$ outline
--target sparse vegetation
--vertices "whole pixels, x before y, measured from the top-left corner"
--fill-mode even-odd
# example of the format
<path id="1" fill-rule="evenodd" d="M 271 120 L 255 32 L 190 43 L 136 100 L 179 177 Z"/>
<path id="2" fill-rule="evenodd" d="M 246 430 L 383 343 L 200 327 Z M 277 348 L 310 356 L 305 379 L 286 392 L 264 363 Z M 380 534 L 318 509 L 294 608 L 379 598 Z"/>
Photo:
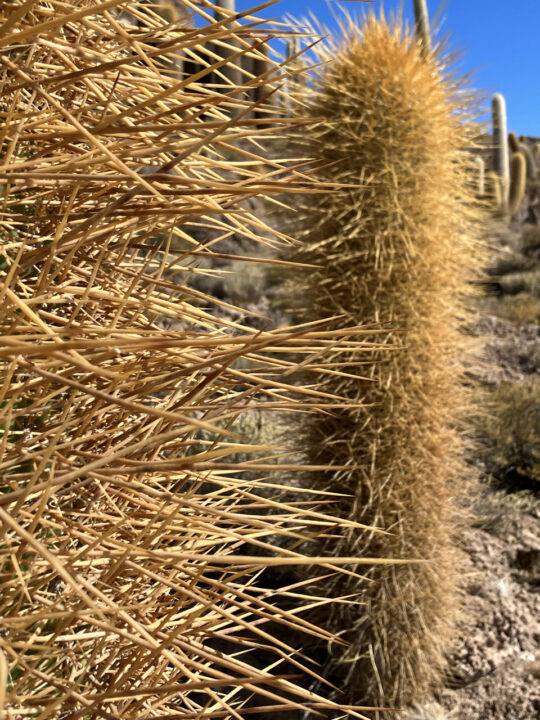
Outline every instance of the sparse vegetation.
<path id="1" fill-rule="evenodd" d="M 493 463 L 501 469 L 504 477 L 511 471 L 524 479 L 529 478 L 540 482 L 540 449 L 538 441 L 538 429 L 540 425 L 540 380 L 537 376 L 532 378 L 510 383 L 502 383 L 491 392 L 487 399 L 489 415 L 485 425 L 485 430 L 489 439 Z"/>

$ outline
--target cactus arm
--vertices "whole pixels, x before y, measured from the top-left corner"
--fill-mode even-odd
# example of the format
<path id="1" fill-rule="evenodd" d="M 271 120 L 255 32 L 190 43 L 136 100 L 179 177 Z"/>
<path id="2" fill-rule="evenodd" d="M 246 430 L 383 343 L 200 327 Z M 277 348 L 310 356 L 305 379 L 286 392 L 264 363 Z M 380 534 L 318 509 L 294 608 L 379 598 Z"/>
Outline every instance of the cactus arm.
<path id="1" fill-rule="evenodd" d="M 510 132 L 508 135 L 508 141 L 509 147 L 512 153 L 519 152 L 520 150 L 520 142 L 518 138 L 514 132 Z"/>
<path id="2" fill-rule="evenodd" d="M 510 166 L 510 183 L 508 199 L 508 214 L 510 218 L 516 213 L 520 206 L 525 193 L 526 183 L 526 161 L 525 157 L 520 151 L 512 155 Z"/>
<path id="3" fill-rule="evenodd" d="M 495 215 L 498 216 L 503 214 L 503 202 L 502 195 L 501 180 L 497 173 L 493 171 L 489 171 L 486 175 L 486 181 L 485 196 L 492 208 Z"/>
<path id="4" fill-rule="evenodd" d="M 524 142 L 519 143 L 519 151 L 524 155 L 526 163 L 527 169 L 527 179 L 532 181 L 536 180 L 537 176 L 537 166 L 536 161 L 530 147 Z"/>

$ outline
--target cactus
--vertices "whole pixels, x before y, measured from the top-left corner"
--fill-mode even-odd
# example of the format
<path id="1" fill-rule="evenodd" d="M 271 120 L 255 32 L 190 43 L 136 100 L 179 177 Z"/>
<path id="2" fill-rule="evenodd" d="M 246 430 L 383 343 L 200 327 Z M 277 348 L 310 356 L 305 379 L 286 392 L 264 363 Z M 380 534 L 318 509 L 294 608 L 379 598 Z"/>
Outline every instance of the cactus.
<path id="1" fill-rule="evenodd" d="M 311 133 L 300 133 L 294 143 L 294 156 L 318 158 L 316 175 L 335 189 L 313 202 L 296 204 L 305 245 L 296 258 L 317 268 L 294 275 L 292 282 L 301 320 L 315 320 L 325 311 L 348 317 L 347 322 L 367 321 L 382 324 L 383 338 L 395 351 L 343 376 L 321 378 L 322 389 L 347 395 L 357 406 L 303 425 L 311 463 L 349 465 L 349 470 L 318 474 L 315 487 L 344 494 L 338 504 L 343 518 L 373 524 L 390 532 L 386 536 L 352 529 L 342 540 L 328 539 L 315 552 L 364 552 L 371 557 L 386 556 L 414 561 L 388 570 L 376 567 L 367 572 L 368 582 L 361 583 L 358 576 L 328 584 L 330 589 L 358 597 L 359 605 L 340 605 L 330 609 L 331 627 L 350 647 L 333 647 L 334 661 L 324 672 L 350 701 L 395 707 L 422 701 L 440 683 L 458 606 L 459 564 L 456 551 L 457 513 L 453 500 L 467 474 L 462 458 L 463 441 L 456 429 L 467 408 L 461 353 L 466 340 L 460 330 L 463 302 L 478 264 L 476 230 L 478 210 L 470 180 L 471 157 L 464 150 L 478 131 L 465 122 L 467 95 L 448 78 L 442 61 L 433 53 L 426 55 L 406 30 L 370 16 L 359 31 L 351 22 L 343 41 L 331 39 L 317 48 L 320 65 L 306 106 L 318 123 Z"/>
<path id="2" fill-rule="evenodd" d="M 287 87 L 287 92 L 293 104 L 303 98 L 306 88 L 306 82 L 304 74 L 302 73 L 303 65 L 301 54 L 300 42 L 298 37 L 292 37 L 287 40 L 286 47 L 286 57 L 289 62 L 289 72 L 292 72 L 292 76 L 288 78 Z"/>
<path id="3" fill-rule="evenodd" d="M 530 152 L 522 151 L 522 144 L 513 131 L 507 135 L 506 102 L 503 95 L 499 93 L 492 98 L 492 112 L 494 147 L 494 166 L 500 180 L 500 205 L 498 202 L 495 211 L 510 220 L 519 207 L 523 199 L 526 187 L 526 181 L 529 171 L 531 179 L 536 179 L 536 169 Z M 509 156 L 509 149 L 512 153 L 511 160 Z"/>
<path id="4" fill-rule="evenodd" d="M 533 182 L 537 180 L 537 166 L 536 161 L 529 145 L 525 142 L 520 142 L 518 151 L 524 155 L 526 163 L 527 173 L 527 179 Z"/>
<path id="5" fill-rule="evenodd" d="M 504 97 L 500 92 L 493 96 L 492 103 L 493 140 L 494 148 L 494 168 L 501 181 L 502 200 L 503 206 L 507 205 L 510 178 L 509 155 L 507 137 L 507 127 L 506 104 Z"/>
<path id="6" fill-rule="evenodd" d="M 526 162 L 526 176 L 527 180 L 535 181 L 537 178 L 537 168 L 535 159 L 532 151 L 523 135 L 518 138 L 514 132 L 510 132 L 508 136 L 508 142 L 511 153 L 522 153 Z"/>
<path id="7" fill-rule="evenodd" d="M 253 74 L 257 77 L 266 79 L 264 83 L 261 82 L 255 87 L 253 96 L 256 103 L 261 103 L 265 101 L 262 109 L 255 110 L 255 118 L 262 119 L 272 117 L 269 113 L 269 109 L 277 104 L 277 96 L 275 92 L 272 92 L 272 86 L 267 84 L 268 76 L 272 74 L 273 69 L 273 65 L 268 59 L 268 47 L 263 47 L 258 50 L 256 56 L 253 58 L 252 65 Z"/>
<path id="8" fill-rule="evenodd" d="M 246 118 L 246 100 L 207 91 L 197 75 L 177 83 L 159 72 L 163 47 L 199 53 L 205 41 L 241 42 L 237 35 L 207 23 L 201 35 L 174 31 L 143 4 L 120 7 L 138 22 L 137 36 L 118 24 L 119 8 L 74 0 L 37 0 L 27 12 L 14 12 L 12 3 L 0 4 L 3 92 L 0 205 L 0 363 L 1 567 L 0 710 L 8 718 L 241 718 L 245 713 L 323 712 L 342 715 L 349 710 L 305 689 L 313 674 L 294 645 L 275 638 L 268 627 L 284 626 L 331 642 L 332 634 L 302 618 L 302 589 L 266 590 L 267 567 L 320 563 L 335 572 L 352 558 L 316 558 L 303 554 L 302 545 L 316 533 L 335 532 L 336 517 L 326 516 L 309 502 L 287 501 L 272 482 L 261 480 L 280 458 L 287 473 L 296 469 L 273 446 L 238 432 L 237 420 L 249 412 L 305 411 L 322 403 L 327 413 L 342 401 L 286 379 L 298 365 L 321 372 L 321 350 L 330 353 L 329 372 L 337 372 L 333 354 L 362 346 L 358 330 L 323 326 L 254 329 L 238 320 L 242 311 L 194 287 L 200 257 L 216 262 L 224 239 L 278 245 L 286 241 L 248 211 L 244 201 L 313 187 L 275 159 L 271 178 L 252 169 L 268 155 Z M 254 141 L 245 161 L 223 162 L 223 154 L 240 135 Z M 279 25 L 268 33 L 251 17 L 250 27 L 266 40 L 282 31 Z M 291 120 L 275 117 L 274 125 L 285 131 Z M 250 462 L 237 462 L 238 453 L 248 453 Z"/>
<path id="9" fill-rule="evenodd" d="M 512 155 L 510 169 L 510 186 L 508 200 L 508 213 L 511 218 L 516 213 L 520 206 L 524 197 L 526 186 L 526 169 L 527 169 L 525 156 L 520 152 L 516 152 Z"/>
<path id="10" fill-rule="evenodd" d="M 232 86 L 238 86 L 242 84 L 242 75 L 237 63 L 242 62 L 237 60 L 228 64 L 219 70 L 215 80 L 222 83 L 224 77 L 228 84 Z M 236 13 L 235 4 L 235 0 L 215 0 L 214 16 L 217 22 L 221 22 L 223 18 Z M 226 48 L 222 45 L 216 45 L 214 51 L 219 57 L 228 58 L 238 51 L 237 42 L 232 42 L 229 40 L 226 44 Z M 227 12 L 220 12 L 223 10 Z"/>
<path id="11" fill-rule="evenodd" d="M 518 138 L 514 132 L 513 131 L 508 134 L 508 142 L 509 148 L 511 153 L 519 152 L 520 150 L 520 142 Z"/>
<path id="12" fill-rule="evenodd" d="M 490 203 L 496 214 L 502 213 L 503 204 L 501 184 L 500 178 L 496 172 L 491 171 L 486 174 L 486 196 Z"/>
<path id="13" fill-rule="evenodd" d="M 480 196 L 484 196 L 486 183 L 485 182 L 485 161 L 480 157 L 475 157 L 474 160 L 476 179 L 475 186 L 476 184 L 477 194 Z"/>
<path id="14" fill-rule="evenodd" d="M 430 53 L 432 48 L 430 26 L 426 0 L 414 0 L 414 9 L 416 33 L 417 37 L 422 49 L 423 54 L 426 55 Z"/>

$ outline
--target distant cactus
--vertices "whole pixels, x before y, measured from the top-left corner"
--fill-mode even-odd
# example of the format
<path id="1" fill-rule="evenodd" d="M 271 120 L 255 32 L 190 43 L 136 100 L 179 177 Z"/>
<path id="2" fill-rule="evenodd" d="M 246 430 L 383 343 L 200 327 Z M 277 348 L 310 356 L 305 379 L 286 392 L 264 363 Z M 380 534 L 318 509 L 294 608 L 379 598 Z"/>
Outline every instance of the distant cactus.
<path id="1" fill-rule="evenodd" d="M 509 155 L 507 137 L 507 125 L 506 104 L 504 96 L 499 92 L 492 98 L 492 113 L 493 133 L 494 155 L 494 167 L 502 183 L 503 204 L 506 204 L 506 200 L 508 196 L 509 182 Z"/>
<path id="2" fill-rule="evenodd" d="M 419 43 L 420 42 L 423 54 L 428 54 L 432 50 L 430 27 L 426 0 L 414 0 L 414 8 L 416 32 Z"/>
<path id="3" fill-rule="evenodd" d="M 239 68 L 241 61 L 239 58 L 234 64 L 232 61 L 215 73 L 216 81 L 223 83 L 222 75 L 226 79 L 231 86 L 237 86 L 242 84 L 241 72 Z M 214 10 L 214 15 L 216 22 L 222 21 L 226 17 L 235 13 L 235 0 L 214 0 L 215 9 Z M 214 51 L 223 58 L 233 55 L 237 49 L 235 43 L 229 39 L 225 48 L 221 45 L 215 45 Z M 224 13 L 221 10 L 229 11 Z"/>
<path id="4" fill-rule="evenodd" d="M 485 194 L 495 214 L 498 214 L 502 212 L 502 195 L 501 180 L 497 173 L 493 171 L 491 171 L 486 174 Z"/>
<path id="5" fill-rule="evenodd" d="M 298 114 L 309 113 L 320 121 L 309 133 L 299 133 L 294 154 L 321 159 L 316 174 L 327 183 L 347 186 L 294 207 L 302 219 L 305 247 L 296 258 L 318 268 L 295 275 L 293 283 L 301 319 L 313 320 L 330 311 L 354 321 L 383 323 L 385 341 L 396 351 L 346 375 L 321 378 L 321 387 L 328 392 L 348 395 L 358 406 L 305 424 L 306 442 L 313 463 L 348 465 L 351 470 L 320 474 L 316 488 L 343 493 L 337 504 L 343 517 L 389 530 L 389 535 L 352 530 L 343 540 L 321 539 L 324 553 L 345 552 L 359 548 L 370 557 L 422 558 L 429 561 L 369 570 L 370 581 L 359 586 L 358 578 L 341 579 L 328 590 L 358 596 L 359 605 L 338 605 L 329 612 L 333 630 L 351 645 L 334 648 L 334 663 L 325 673 L 353 702 L 400 707 L 424 699 L 440 681 L 456 612 L 459 568 L 456 558 L 454 497 L 466 472 L 461 456 L 462 441 L 456 429 L 466 404 L 460 355 L 464 340 L 459 330 L 462 302 L 477 263 L 474 227 L 477 206 L 470 178 L 471 157 L 462 150 L 471 146 L 476 129 L 464 122 L 466 93 L 455 93 L 455 80 L 448 81 L 444 65 L 434 52 L 426 55 L 406 30 L 370 16 L 359 30 L 351 23 L 343 40 L 329 40 L 315 49 L 322 69 L 313 73 L 313 86 Z"/>
<path id="6" fill-rule="evenodd" d="M 509 147 L 512 153 L 517 152 L 519 152 L 520 148 L 520 142 L 516 134 L 513 131 L 508 134 L 508 141 Z"/>
<path id="7" fill-rule="evenodd" d="M 286 47 L 286 57 L 289 62 L 289 72 L 293 71 L 293 75 L 288 80 L 287 85 L 289 94 L 298 100 L 302 95 L 305 89 L 306 80 L 305 75 L 301 72 L 303 63 L 302 64 L 300 43 L 298 37 L 292 37 L 287 40 Z"/>
<path id="8" fill-rule="evenodd" d="M 485 161 L 480 157 L 475 157 L 474 162 L 475 172 L 476 178 L 475 182 L 476 190 L 479 196 L 483 196 L 485 193 Z"/>
<path id="9" fill-rule="evenodd" d="M 534 182 L 537 178 L 537 164 L 532 151 L 530 147 L 527 143 L 522 141 L 519 145 L 519 150 L 524 156 L 526 161 L 527 171 L 527 179 Z"/>
<path id="10" fill-rule="evenodd" d="M 535 165 L 531 153 L 522 151 L 523 144 L 519 140 L 514 132 L 507 133 L 506 101 L 501 93 L 497 93 L 492 100 L 493 141 L 494 151 L 494 166 L 500 182 L 500 201 L 495 209 L 497 213 L 510 220 L 520 206 L 524 196 L 528 171 L 536 177 Z M 513 152 L 510 159 L 509 151 Z M 529 161 L 526 160 L 529 154 Z"/>
<path id="11" fill-rule="evenodd" d="M 265 46 L 258 49 L 256 57 L 253 58 L 251 67 L 253 74 L 259 78 L 267 79 L 271 73 L 274 66 L 268 59 L 269 48 Z M 268 107 L 276 104 L 276 93 L 271 93 L 272 87 L 264 83 L 260 83 L 254 90 L 254 102 L 262 101 L 266 97 L 266 109 L 261 110 L 259 109 L 255 111 L 255 117 L 260 118 L 269 117 L 268 112 Z"/>
<path id="12" fill-rule="evenodd" d="M 516 213 L 520 206 L 524 196 L 526 187 L 526 158 L 521 152 L 517 152 L 512 155 L 510 167 L 510 182 L 508 200 L 508 214 L 510 218 Z"/>

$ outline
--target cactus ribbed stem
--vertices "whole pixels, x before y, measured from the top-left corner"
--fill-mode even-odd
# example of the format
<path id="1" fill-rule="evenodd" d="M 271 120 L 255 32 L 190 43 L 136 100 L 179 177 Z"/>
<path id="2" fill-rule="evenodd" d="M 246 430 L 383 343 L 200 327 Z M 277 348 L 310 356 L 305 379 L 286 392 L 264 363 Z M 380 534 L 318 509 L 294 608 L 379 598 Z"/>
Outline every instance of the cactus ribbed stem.
<path id="1" fill-rule="evenodd" d="M 509 159 L 509 152 L 507 138 L 507 125 L 506 104 L 504 96 L 498 92 L 492 99 L 492 114 L 493 130 L 494 152 L 494 167 L 502 183 L 502 201 L 506 204 L 508 197 L 510 176 Z"/>
<path id="2" fill-rule="evenodd" d="M 485 164 L 484 160 L 480 157 L 475 157 L 474 161 L 476 176 L 476 187 L 478 195 L 483 196 L 485 193 Z"/>
<path id="3" fill-rule="evenodd" d="M 426 0 L 414 0 L 414 8 L 416 31 L 417 37 L 422 47 L 423 54 L 427 54 L 431 52 L 431 35 Z"/>
<path id="4" fill-rule="evenodd" d="M 520 206 L 525 193 L 526 183 L 526 162 L 525 157 L 520 151 L 512 155 L 510 167 L 510 186 L 508 198 L 508 214 L 510 218 L 516 213 Z"/>
<path id="5" fill-rule="evenodd" d="M 215 0 L 214 16 L 217 21 L 221 21 L 226 14 L 232 13 L 236 13 L 235 4 L 235 0 Z M 229 81 L 231 85 L 242 85 L 242 78 L 240 70 L 234 65 L 228 65 L 220 69 L 220 73 Z M 233 49 L 224 48 L 220 46 L 216 46 L 213 50 L 223 58 L 228 57 L 234 53 Z M 217 74 L 216 80 L 222 82 L 221 78 Z M 240 64 L 241 60 L 237 59 L 234 63 Z M 227 13 L 219 12 L 221 10 L 230 11 Z"/>
<path id="6" fill-rule="evenodd" d="M 520 142 L 519 146 L 519 150 L 524 156 L 526 161 L 527 171 L 527 179 L 532 181 L 536 180 L 537 176 L 537 166 L 536 161 L 532 152 L 529 146 L 524 142 Z"/>
<path id="7" fill-rule="evenodd" d="M 360 585 L 359 606 L 341 605 L 327 611 L 333 631 L 351 644 L 345 648 L 334 645 L 335 682 L 351 702 L 397 707 L 420 702 L 440 683 L 456 610 L 459 567 L 455 551 L 455 509 L 453 498 L 467 469 L 461 464 L 462 441 L 456 431 L 466 403 L 461 383 L 459 319 L 464 311 L 460 302 L 474 276 L 476 242 L 471 229 L 478 212 L 470 177 L 472 160 L 463 152 L 478 130 L 467 126 L 463 93 L 453 95 L 454 81 L 448 82 L 435 53 L 425 56 L 415 39 L 398 27 L 368 16 L 359 32 L 352 24 L 348 36 L 314 49 L 322 70 L 315 70 L 307 102 L 297 108 L 300 118 L 308 112 L 318 123 L 309 133 L 301 129 L 294 147 L 295 157 L 317 157 L 316 175 L 325 183 L 338 185 L 329 193 L 295 204 L 295 215 L 300 217 L 303 244 L 295 259 L 306 264 L 295 276 L 290 290 L 303 304 L 297 312 L 303 321 L 313 321 L 330 312 L 346 317 L 352 323 L 383 323 L 386 343 L 400 350 L 341 377 L 320 378 L 320 387 L 328 392 L 349 397 L 355 404 L 354 411 L 317 418 L 305 426 L 306 447 L 312 464 L 345 463 L 351 470 L 317 475 L 312 482 L 316 488 L 343 494 L 337 502 L 342 517 L 391 531 L 388 536 L 354 529 L 338 543 L 332 538 L 320 538 L 322 554 L 361 552 L 367 557 L 424 558 L 431 562 L 367 570 L 371 582 Z M 358 578 L 341 579 L 339 588 L 329 579 L 329 594 L 358 594 Z"/>

